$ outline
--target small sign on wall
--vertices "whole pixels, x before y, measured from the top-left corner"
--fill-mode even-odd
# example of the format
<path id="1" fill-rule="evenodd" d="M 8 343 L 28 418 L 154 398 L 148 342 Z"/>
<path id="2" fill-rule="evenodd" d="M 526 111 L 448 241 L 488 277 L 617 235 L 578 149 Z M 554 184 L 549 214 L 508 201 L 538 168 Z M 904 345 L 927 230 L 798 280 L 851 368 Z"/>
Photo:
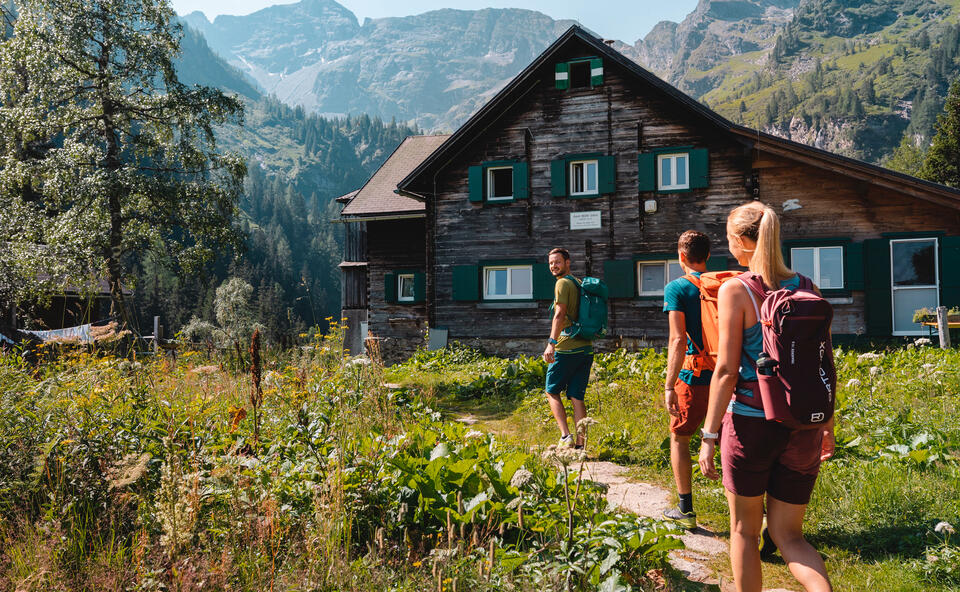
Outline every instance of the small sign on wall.
<path id="1" fill-rule="evenodd" d="M 570 212 L 570 230 L 595 229 L 601 229 L 601 211 L 584 211 L 580 212 Z"/>

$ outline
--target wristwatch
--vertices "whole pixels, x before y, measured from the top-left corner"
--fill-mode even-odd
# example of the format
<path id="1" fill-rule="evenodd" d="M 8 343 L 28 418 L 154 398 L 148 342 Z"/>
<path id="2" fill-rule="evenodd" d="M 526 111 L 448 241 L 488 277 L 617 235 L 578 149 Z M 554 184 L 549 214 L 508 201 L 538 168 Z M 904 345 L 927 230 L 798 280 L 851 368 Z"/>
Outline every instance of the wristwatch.
<path id="1" fill-rule="evenodd" d="M 548 338 L 548 344 L 554 345 L 554 346 L 558 344 L 558 342 L 557 340 L 552 338 Z"/>
<path id="2" fill-rule="evenodd" d="M 701 433 L 702 440 L 719 440 L 719 433 L 715 432 L 709 432 L 702 428 Z"/>

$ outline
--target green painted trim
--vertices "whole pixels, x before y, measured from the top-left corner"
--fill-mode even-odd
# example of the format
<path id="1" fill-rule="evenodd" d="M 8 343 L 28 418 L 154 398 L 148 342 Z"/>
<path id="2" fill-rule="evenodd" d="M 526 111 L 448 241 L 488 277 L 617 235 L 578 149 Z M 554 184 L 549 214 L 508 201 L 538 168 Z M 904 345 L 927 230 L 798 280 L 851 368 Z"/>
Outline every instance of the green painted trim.
<path id="1" fill-rule="evenodd" d="M 661 252 L 659 253 L 646 253 L 633 256 L 633 260 L 636 264 L 638 262 L 661 261 L 673 261 L 678 260 L 678 252 Z"/>
<path id="2" fill-rule="evenodd" d="M 533 265 L 537 263 L 537 261 L 533 259 L 504 259 L 500 260 L 482 260 L 478 262 L 478 267 L 503 266 L 526 265 Z"/>
<path id="3" fill-rule="evenodd" d="M 678 146 L 658 148 L 653 149 L 644 151 L 647 153 L 660 154 L 676 152 L 678 153 L 693 150 L 695 147 L 691 145 L 689 146 Z"/>
<path id="4" fill-rule="evenodd" d="M 793 239 L 786 239 L 781 242 L 785 248 L 812 246 L 845 246 L 854 240 L 848 237 L 831 237 L 829 238 L 815 238 Z"/>
<path id="5" fill-rule="evenodd" d="M 484 298 L 484 296 L 481 292 L 480 300 L 475 302 L 482 303 L 500 303 L 523 302 L 537 302 L 536 298 L 509 298 L 511 299 L 504 298 L 490 299 Z M 482 292 L 482 285 L 481 290 Z"/>
<path id="6" fill-rule="evenodd" d="M 569 59 L 566 63 L 570 64 L 575 63 L 588 62 L 591 60 L 595 59 L 599 59 L 599 56 L 589 56 L 591 57 L 578 58 L 570 60 Z"/>
<path id="7" fill-rule="evenodd" d="M 691 188 L 684 189 L 656 190 L 656 193 L 663 195 L 668 194 L 689 193 L 696 190 Z"/>
<path id="8" fill-rule="evenodd" d="M 514 159 L 512 160 L 506 160 L 490 161 L 482 162 L 481 165 L 482 167 L 487 168 L 497 167 L 517 164 L 522 161 L 518 159 Z"/>
<path id="9" fill-rule="evenodd" d="M 596 152 L 594 153 L 586 153 L 570 154 L 562 156 L 561 158 L 566 161 L 568 165 L 572 161 L 589 160 L 593 160 L 606 155 L 600 152 Z"/>
<path id="10" fill-rule="evenodd" d="M 882 233 L 881 237 L 885 239 L 918 238 L 937 238 L 946 236 L 946 231 L 929 231 L 927 232 L 902 232 Z"/>
<path id="11" fill-rule="evenodd" d="M 587 194 L 567 195 L 567 199 L 595 199 L 604 196 L 606 194 L 594 193 L 590 193 L 592 194 Z"/>

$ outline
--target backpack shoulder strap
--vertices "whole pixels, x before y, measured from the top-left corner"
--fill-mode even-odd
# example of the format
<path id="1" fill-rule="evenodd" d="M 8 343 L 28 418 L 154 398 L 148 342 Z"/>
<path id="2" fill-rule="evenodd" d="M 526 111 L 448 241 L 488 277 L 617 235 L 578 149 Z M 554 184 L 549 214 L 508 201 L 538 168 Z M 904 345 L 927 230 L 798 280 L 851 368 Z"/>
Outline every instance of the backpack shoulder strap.
<path id="1" fill-rule="evenodd" d="M 762 298 L 766 298 L 765 290 L 762 290 L 762 280 L 759 280 L 761 288 L 759 288 L 755 285 L 759 278 L 754 274 L 744 274 L 735 278 L 739 281 L 747 288 L 747 293 L 750 298 L 754 308 L 759 323 L 761 316 L 760 311 L 755 294 L 756 293 Z"/>
<path id="2" fill-rule="evenodd" d="M 695 286 L 699 290 L 701 287 L 701 283 L 700 278 L 688 273 L 680 277 L 685 279 Z"/>
<path id="3" fill-rule="evenodd" d="M 814 284 L 810 278 L 802 274 L 796 273 L 799 280 L 799 289 L 808 290 L 814 290 Z"/>

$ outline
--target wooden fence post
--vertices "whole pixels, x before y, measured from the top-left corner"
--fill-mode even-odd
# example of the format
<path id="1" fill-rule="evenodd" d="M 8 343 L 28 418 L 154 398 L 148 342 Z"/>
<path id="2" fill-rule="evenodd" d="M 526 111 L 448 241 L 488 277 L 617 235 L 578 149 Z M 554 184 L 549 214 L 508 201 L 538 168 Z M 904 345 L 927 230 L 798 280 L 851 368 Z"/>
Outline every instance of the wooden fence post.
<path id="1" fill-rule="evenodd" d="M 951 347 L 948 320 L 947 307 L 943 306 L 939 306 L 937 309 L 937 323 L 941 349 L 947 349 Z"/>

